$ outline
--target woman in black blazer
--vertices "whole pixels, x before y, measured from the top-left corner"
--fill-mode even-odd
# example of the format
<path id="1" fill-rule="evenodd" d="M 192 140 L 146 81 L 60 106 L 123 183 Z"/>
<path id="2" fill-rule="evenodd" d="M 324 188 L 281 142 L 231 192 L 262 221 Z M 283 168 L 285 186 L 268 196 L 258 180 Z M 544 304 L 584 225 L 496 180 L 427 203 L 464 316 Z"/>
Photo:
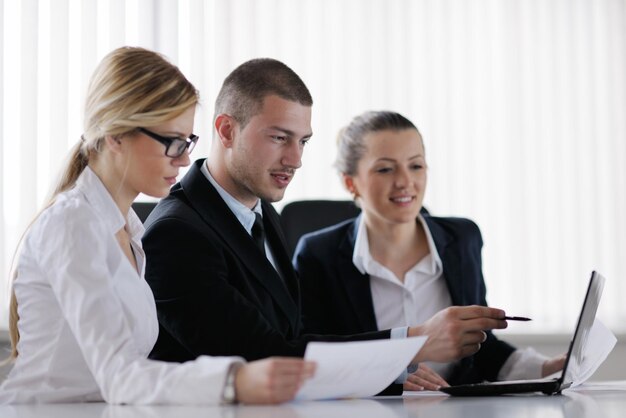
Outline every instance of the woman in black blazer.
<path id="1" fill-rule="evenodd" d="M 360 216 L 331 227 L 303 236 L 297 246 L 293 262 L 301 278 L 303 322 L 307 332 L 318 333 L 348 334 L 424 323 L 431 317 L 453 315 L 458 305 L 487 305 L 481 262 L 482 237 L 479 228 L 470 220 L 459 218 L 439 218 L 420 213 L 427 181 L 427 167 L 421 135 L 413 123 L 398 113 L 380 111 L 364 113 L 356 118 L 339 133 L 336 166 L 342 175 L 344 184 L 362 209 Z M 406 389 L 435 389 L 444 382 L 439 375 L 452 384 L 522 378 L 536 378 L 548 375 L 562 369 L 564 356 L 548 359 L 531 349 L 517 350 L 488 331 L 480 352 L 455 363 L 430 363 L 411 374 L 405 384 Z"/>

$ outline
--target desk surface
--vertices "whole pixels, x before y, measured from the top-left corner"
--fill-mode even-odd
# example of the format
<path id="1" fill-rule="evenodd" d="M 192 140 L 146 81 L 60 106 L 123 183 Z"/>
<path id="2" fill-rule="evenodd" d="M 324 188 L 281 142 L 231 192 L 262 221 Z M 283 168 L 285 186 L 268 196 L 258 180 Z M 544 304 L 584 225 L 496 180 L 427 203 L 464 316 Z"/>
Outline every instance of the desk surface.
<path id="1" fill-rule="evenodd" d="M 56 418 L 193 418 L 199 417 L 242 418 L 303 418 L 324 417 L 393 418 L 397 417 L 478 418 L 500 417 L 513 418 L 564 418 L 595 417 L 612 418 L 623 417 L 626 406 L 626 391 L 565 391 L 563 395 L 549 396 L 539 395 L 473 398 L 459 398 L 443 396 L 412 396 L 366 399 L 304 402 L 294 402 L 277 406 L 113 406 L 102 403 L 80 404 L 32 405 L 0 406 L 0 416 L 4 418 L 33 418 L 37 417 Z"/>

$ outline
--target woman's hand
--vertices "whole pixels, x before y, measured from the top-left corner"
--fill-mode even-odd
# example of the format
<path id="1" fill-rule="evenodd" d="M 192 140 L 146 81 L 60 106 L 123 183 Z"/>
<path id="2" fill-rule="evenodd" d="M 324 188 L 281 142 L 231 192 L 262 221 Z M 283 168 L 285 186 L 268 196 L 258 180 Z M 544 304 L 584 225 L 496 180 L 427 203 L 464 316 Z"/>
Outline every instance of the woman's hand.
<path id="1" fill-rule="evenodd" d="M 235 377 L 235 383 L 236 399 L 242 403 L 255 404 L 274 404 L 288 401 L 293 399 L 305 380 L 313 376 L 315 369 L 315 363 L 296 358 L 287 358 L 274 357 L 252 362 L 244 365 L 237 370 Z"/>
<path id="2" fill-rule="evenodd" d="M 547 360 L 543 363 L 542 370 L 542 377 L 546 377 L 563 369 L 565 364 L 566 354 L 562 354 Z"/>
<path id="3" fill-rule="evenodd" d="M 422 363 L 420 363 L 418 368 L 414 373 L 410 374 L 404 384 L 404 390 L 414 391 L 431 390 L 435 391 L 442 387 L 446 387 L 450 385 L 438 374 L 430 368 Z"/>
<path id="4" fill-rule="evenodd" d="M 447 362 L 456 360 L 474 354 L 480 349 L 480 345 L 486 340 L 487 336 L 484 330 L 499 329 L 507 328 L 508 323 L 504 320 L 505 312 L 499 309 L 474 305 L 472 306 L 452 306 L 438 312 L 423 324 L 408 329 L 408 337 L 425 335 L 429 337 L 422 348 L 413 359 L 414 364 L 425 361 Z"/>

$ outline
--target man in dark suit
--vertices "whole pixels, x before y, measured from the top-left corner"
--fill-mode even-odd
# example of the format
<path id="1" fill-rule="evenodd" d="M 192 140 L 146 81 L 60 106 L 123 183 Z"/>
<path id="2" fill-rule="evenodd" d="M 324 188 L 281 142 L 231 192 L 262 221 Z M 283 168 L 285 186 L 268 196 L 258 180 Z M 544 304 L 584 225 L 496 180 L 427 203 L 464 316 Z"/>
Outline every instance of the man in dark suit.
<path id="1" fill-rule="evenodd" d="M 361 273 L 354 265 L 353 258 L 360 216 L 325 229 L 304 235 L 299 242 L 294 255 L 294 264 L 300 275 L 302 298 L 303 324 L 308 331 L 319 333 L 347 334 L 377 331 L 377 322 L 373 301 L 369 275 Z M 486 287 L 482 275 L 481 258 L 482 238 L 477 225 L 467 219 L 433 217 L 427 214 L 421 214 L 429 229 L 443 267 L 443 275 L 453 305 L 486 305 Z M 477 353 L 456 363 L 446 379 L 451 384 L 473 383 L 486 380 L 495 381 L 501 368 L 515 348 L 495 337 L 491 332 L 487 331 L 487 338 Z"/>
<path id="2" fill-rule="evenodd" d="M 147 220 L 143 242 L 147 259 L 146 278 L 154 293 L 160 324 L 159 338 L 150 357 L 169 361 L 186 361 L 201 355 L 239 355 L 249 360 L 275 355 L 303 356 L 307 342 L 314 340 L 335 341 L 374 339 L 422 335 L 428 330 L 429 340 L 413 361 L 456 359 L 475 353 L 487 336 L 482 330 L 507 327 L 502 310 L 478 306 L 465 308 L 457 315 L 423 327 L 388 330 L 345 336 L 312 335 L 303 333 L 300 316 L 300 293 L 298 279 L 289 259 L 276 213 L 270 203 L 282 199 L 285 189 L 300 166 L 303 149 L 311 136 L 311 96 L 301 79 L 284 64 L 272 59 L 255 59 L 242 64 L 227 77 L 216 100 L 214 126 L 214 139 L 208 159 L 197 161 L 186 175 L 157 206 Z"/>

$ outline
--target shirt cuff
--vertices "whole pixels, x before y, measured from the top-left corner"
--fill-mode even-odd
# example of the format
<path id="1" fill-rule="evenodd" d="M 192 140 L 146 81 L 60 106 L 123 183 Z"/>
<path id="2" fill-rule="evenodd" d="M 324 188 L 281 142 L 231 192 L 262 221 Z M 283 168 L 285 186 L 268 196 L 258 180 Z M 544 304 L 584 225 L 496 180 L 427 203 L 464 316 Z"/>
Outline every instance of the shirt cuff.
<path id="1" fill-rule="evenodd" d="M 391 329 L 390 335 L 390 339 L 400 339 L 407 338 L 408 332 L 408 327 L 399 327 Z M 403 384 L 406 380 L 409 372 L 406 368 L 401 374 L 393 383 Z"/>
<path id="2" fill-rule="evenodd" d="M 542 370 L 544 362 L 550 358 L 536 351 L 533 348 L 529 347 L 524 349 L 518 349 L 512 353 L 502 366 L 498 374 L 498 380 L 518 380 L 537 379 L 542 377 Z"/>

